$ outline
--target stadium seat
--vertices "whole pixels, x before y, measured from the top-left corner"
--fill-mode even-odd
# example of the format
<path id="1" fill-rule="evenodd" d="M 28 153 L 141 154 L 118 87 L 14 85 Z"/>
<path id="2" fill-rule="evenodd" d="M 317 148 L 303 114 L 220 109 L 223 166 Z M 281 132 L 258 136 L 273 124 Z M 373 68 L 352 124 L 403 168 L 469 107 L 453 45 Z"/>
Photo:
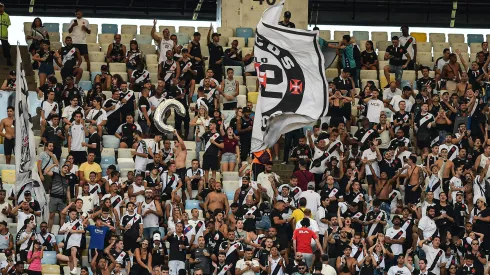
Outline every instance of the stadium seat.
<path id="1" fill-rule="evenodd" d="M 70 274 L 70 271 L 69 266 L 65 265 L 67 266 L 63 266 L 63 274 Z M 73 275 L 80 275 L 81 269 L 78 267 L 76 267 L 76 274 Z M 85 256 L 87 255 L 83 255 L 82 253 L 82 257 Z M 87 252 L 86 248 L 84 251 Z"/>
<path id="2" fill-rule="evenodd" d="M 247 89 L 247 93 L 252 92 L 257 92 L 257 87 L 254 85 L 250 85 L 246 87 Z M 240 95 L 242 95 L 240 90 L 239 96 Z M 242 94 L 245 96 L 246 96 L 246 94 Z"/>
<path id="3" fill-rule="evenodd" d="M 97 41 L 97 33 L 93 32 L 91 34 L 87 35 L 86 40 L 87 43 L 96 43 Z"/>
<path id="4" fill-rule="evenodd" d="M 469 53 L 460 52 L 462 53 L 460 53 L 461 55 L 464 59 L 468 67 L 468 63 L 470 59 L 468 58 L 470 58 Z M 457 62 L 460 63 L 461 63 L 459 55 L 457 55 Z"/>
<path id="5" fill-rule="evenodd" d="M 58 32 L 49 32 L 49 38 L 50 42 L 60 42 L 60 33 Z"/>
<path id="6" fill-rule="evenodd" d="M 101 71 L 101 67 L 102 65 L 106 65 L 107 67 L 107 63 L 105 62 L 91 62 L 91 69 L 92 73 L 99 72 Z"/>
<path id="7" fill-rule="evenodd" d="M 163 33 L 163 30 L 167 28 L 172 36 L 173 33 L 174 34 L 178 33 L 176 31 L 175 26 L 158 26 L 158 31 L 159 33 Z"/>
<path id="8" fill-rule="evenodd" d="M 204 38 L 207 37 L 208 32 L 210 28 L 211 27 L 198 27 L 197 30 L 201 35 L 202 39 L 206 39 Z M 212 29 L 211 32 L 211 34 L 214 33 L 214 29 Z"/>
<path id="9" fill-rule="evenodd" d="M 248 38 L 248 43 L 247 41 L 248 47 L 253 49 L 253 48 L 255 44 L 255 37 L 252 37 Z"/>
<path id="10" fill-rule="evenodd" d="M 253 47 L 246 47 L 242 48 L 242 56 L 246 56 L 248 54 L 252 54 L 253 50 Z"/>
<path id="11" fill-rule="evenodd" d="M 405 80 L 413 82 L 415 81 L 416 75 L 414 70 L 404 70 L 403 73 L 402 80 Z"/>
<path id="12" fill-rule="evenodd" d="M 88 90 L 92 89 L 92 82 L 90 81 L 80 81 L 78 85 L 80 85 L 78 86 L 84 90 L 84 91 L 88 91 Z"/>
<path id="13" fill-rule="evenodd" d="M 388 37 L 388 33 L 386 32 L 371 32 L 371 40 L 374 41 L 386 41 L 390 40 L 391 42 L 391 37 Z"/>
<path id="14" fill-rule="evenodd" d="M 247 87 L 244 85 L 239 85 L 239 95 L 246 95 L 247 93 Z"/>
<path id="15" fill-rule="evenodd" d="M 450 44 L 457 43 L 464 43 L 464 35 L 462 34 L 448 34 L 448 41 Z"/>
<path id="16" fill-rule="evenodd" d="M 379 51 L 384 51 L 382 52 L 386 51 L 387 47 L 391 45 L 392 45 L 392 41 L 377 41 L 377 45 L 376 46 Z M 378 51 L 378 57 L 382 55 L 379 52 Z"/>
<path id="17" fill-rule="evenodd" d="M 222 36 L 227 37 L 231 37 L 235 36 L 234 31 L 234 29 L 232 28 L 218 27 L 217 30 L 217 32 L 221 34 Z"/>
<path id="18" fill-rule="evenodd" d="M 95 77 L 100 74 L 102 73 L 99 70 L 101 69 L 93 68 L 93 71 L 91 71 L 91 82 L 94 83 Z M 100 65 L 100 62 L 99 63 Z"/>
<path id="19" fill-rule="evenodd" d="M 417 52 L 417 62 L 421 64 L 422 65 L 427 66 L 430 68 L 433 66 L 432 53 L 430 52 Z"/>
<path id="20" fill-rule="evenodd" d="M 0 164 L 0 171 L 5 170 L 15 170 L 16 168 L 15 169 L 15 164 Z M 2 145 L 3 147 L 3 144 Z"/>
<path id="21" fill-rule="evenodd" d="M 188 210 L 195 208 L 199 208 L 197 209 L 201 208 L 199 206 L 199 200 L 186 200 L 185 203 L 185 209 L 190 209 Z"/>
<path id="22" fill-rule="evenodd" d="M 254 37 L 254 32 L 252 28 L 236 28 L 236 37 L 241 37 L 245 38 L 245 41 L 248 41 L 248 38 L 253 37 Z"/>
<path id="23" fill-rule="evenodd" d="M 319 33 L 320 33 L 320 37 L 323 38 L 323 39 L 328 41 L 331 40 L 331 34 L 330 30 L 320 30 Z"/>
<path id="24" fill-rule="evenodd" d="M 467 34 L 467 42 L 468 44 L 475 43 L 480 43 L 484 42 L 484 38 L 482 34 Z"/>
<path id="25" fill-rule="evenodd" d="M 369 40 L 369 32 L 367 31 L 353 31 L 353 37 L 355 38 L 356 42 L 358 41 L 365 40 Z"/>
<path id="26" fill-rule="evenodd" d="M 114 148 L 103 148 L 101 154 L 101 156 L 110 156 L 115 157 L 115 152 Z"/>
<path id="27" fill-rule="evenodd" d="M 188 44 L 190 39 L 188 34 L 186 33 L 178 33 L 176 34 L 177 36 L 177 42 L 179 45 L 183 45 Z"/>
<path id="28" fill-rule="evenodd" d="M 229 181 L 225 181 L 225 179 L 222 183 L 223 187 L 223 191 L 226 192 L 234 193 L 240 186 L 239 184 L 239 180 L 237 179 L 235 180 Z"/>
<path id="29" fill-rule="evenodd" d="M 254 104 L 258 103 L 257 102 L 258 94 L 258 92 L 249 92 L 248 95 L 248 100 Z"/>
<path id="30" fill-rule="evenodd" d="M 109 63 L 109 71 L 114 72 L 125 72 L 126 70 L 126 64 L 124 63 Z"/>
<path id="31" fill-rule="evenodd" d="M 44 23 L 44 26 L 48 32 L 55 32 L 59 33 L 60 31 L 59 27 L 59 23 Z"/>
<path id="32" fill-rule="evenodd" d="M 416 41 L 417 49 L 418 52 L 431 52 L 432 50 L 432 43 L 430 42 L 422 42 Z"/>
<path id="33" fill-rule="evenodd" d="M 228 200 L 233 200 L 234 198 L 235 191 L 231 192 L 230 190 L 229 192 L 225 192 L 226 196 L 227 196 Z"/>
<path id="34" fill-rule="evenodd" d="M 470 46 L 470 53 L 475 54 L 482 50 L 481 43 L 471 43 Z"/>
<path id="35" fill-rule="evenodd" d="M 50 47 L 52 50 L 57 50 L 61 48 L 63 46 L 61 42 L 50 42 L 51 46 L 50 44 Z"/>
<path id="36" fill-rule="evenodd" d="M 237 107 L 246 107 L 247 100 L 247 96 L 243 95 L 238 95 L 237 98 Z M 251 94 L 251 92 L 247 93 L 250 94 Z"/>
<path id="37" fill-rule="evenodd" d="M 4 144 L 0 144 L 0 154 L 4 154 Z"/>
<path id="38" fill-rule="evenodd" d="M 116 149 L 119 148 L 120 140 L 116 137 L 112 135 L 103 135 L 103 147 L 112 148 Z"/>
<path id="39" fill-rule="evenodd" d="M 122 177 L 127 177 L 128 172 L 130 171 L 134 171 L 134 168 L 124 168 L 126 169 L 122 169 L 120 170 L 121 176 Z"/>
<path id="40" fill-rule="evenodd" d="M 130 34 L 121 34 L 121 44 L 126 45 L 128 51 L 129 49 L 129 45 L 132 40 L 134 40 L 135 36 L 136 35 Z"/>
<path id="41" fill-rule="evenodd" d="M 15 170 L 2 170 L 1 173 L 2 178 L 2 182 L 10 184 L 14 184 L 16 181 L 16 175 Z"/>
<path id="42" fill-rule="evenodd" d="M 401 37 L 402 36 L 402 32 L 391 32 L 390 35 L 391 36 L 387 39 L 389 40 L 393 39 L 391 38 L 395 36 Z"/>
<path id="43" fill-rule="evenodd" d="M 47 265 L 42 265 L 42 274 L 60 274 L 60 266 L 58 265 L 51 265 L 45 264 Z"/>
<path id="44" fill-rule="evenodd" d="M 134 149 L 126 148 L 119 148 L 118 151 L 118 158 L 131 158 L 134 156 L 131 153 L 131 151 L 134 151 Z"/>
<path id="45" fill-rule="evenodd" d="M 116 161 L 114 156 L 102 156 L 101 159 L 100 163 L 101 165 L 104 164 L 116 164 Z"/>
<path id="46" fill-rule="evenodd" d="M 239 179 L 239 177 L 238 172 L 223 172 L 222 175 L 223 177 L 223 181 L 238 181 Z"/>
<path id="47" fill-rule="evenodd" d="M 384 61 L 384 59 L 385 51 L 380 49 L 378 52 L 378 56 L 376 57 L 378 57 L 378 61 Z M 379 67 L 381 71 L 382 68 L 383 67 Z"/>
<path id="48" fill-rule="evenodd" d="M 427 42 L 427 34 L 425 33 L 415 32 L 411 32 L 410 35 L 415 38 L 417 45 L 420 42 Z"/>
<path id="49" fill-rule="evenodd" d="M 194 26 L 180 26 L 178 32 L 180 33 L 184 33 L 188 34 L 191 39 L 193 38 L 193 34 L 197 31 L 196 30 Z M 207 34 L 208 33 L 201 33 L 201 37 L 204 38 Z"/>
<path id="50" fill-rule="evenodd" d="M 445 42 L 433 42 L 433 51 L 435 56 L 443 55 L 442 54 L 444 49 L 446 48 L 450 48 L 449 45 L 449 43 Z"/>
<path id="51" fill-rule="evenodd" d="M 350 35 L 350 31 L 334 31 L 334 40 L 337 41 L 341 41 L 344 35 Z"/>
<path id="52" fill-rule="evenodd" d="M 234 79 L 238 81 L 239 85 L 244 85 L 244 81 L 243 76 L 234 76 Z"/>
<path id="53" fill-rule="evenodd" d="M 56 255 L 56 251 L 43 251 L 43 257 L 41 261 L 41 264 L 44 265 L 56 265 L 57 263 Z"/>
<path id="54" fill-rule="evenodd" d="M 446 34 L 442 33 L 429 33 L 429 42 L 446 42 Z"/>
<path id="55" fill-rule="evenodd" d="M 100 44 L 96 43 L 87 43 L 88 51 L 89 52 L 100 52 Z"/>
<path id="56" fill-rule="evenodd" d="M 361 80 L 366 79 L 376 79 L 378 78 L 378 74 L 377 71 L 373 70 L 361 70 L 360 72 L 360 76 Z"/>
<path id="57" fill-rule="evenodd" d="M 135 38 L 138 43 L 141 49 L 141 45 L 148 44 L 152 44 L 153 38 L 148 34 L 140 34 L 136 35 L 136 38 Z"/>
<path id="58" fill-rule="evenodd" d="M 101 33 L 103 34 L 98 34 L 98 43 L 102 45 L 103 44 L 110 44 L 114 42 L 114 34 L 106 33 Z"/>
<path id="59" fill-rule="evenodd" d="M 118 158 L 117 163 L 118 161 L 118 166 L 122 169 L 134 169 L 134 160 L 131 158 Z"/>
<path id="60" fill-rule="evenodd" d="M 121 34 L 129 34 L 135 36 L 137 33 L 137 25 L 121 25 Z"/>
<path id="61" fill-rule="evenodd" d="M 91 62 L 105 62 L 105 60 L 106 52 L 89 52 L 89 58 Z M 92 69 L 100 70 L 100 67 L 96 68 L 94 68 Z"/>
<path id="62" fill-rule="evenodd" d="M 255 76 L 246 76 L 245 79 L 245 84 L 248 85 L 255 85 L 256 83 L 257 77 Z"/>
<path id="63" fill-rule="evenodd" d="M 118 29 L 118 25 L 116 24 L 102 24 L 102 34 L 115 34 L 119 33 Z"/>
<path id="64" fill-rule="evenodd" d="M 91 34 L 93 34 L 97 35 L 99 32 L 99 28 L 98 24 L 89 24 L 90 30 L 91 30 Z"/>
<path id="65" fill-rule="evenodd" d="M 158 55 L 156 54 L 149 54 L 145 56 L 146 62 L 146 64 L 157 64 L 158 66 Z"/>
<path id="66" fill-rule="evenodd" d="M 152 25 L 141 25 L 139 26 L 140 30 L 139 34 L 144 35 L 150 35 L 151 33 L 151 31 L 153 27 Z"/>
<path id="67" fill-rule="evenodd" d="M 23 25 L 24 26 L 23 30 L 26 35 L 29 34 L 30 36 L 31 31 L 32 21 L 30 22 L 24 22 Z"/>
<path id="68" fill-rule="evenodd" d="M 357 41 L 356 39 L 357 44 L 360 48 L 360 50 L 361 52 L 365 50 L 366 50 L 366 42 L 369 40 L 361 40 Z M 373 44 L 376 45 L 376 43 L 377 42 L 373 41 Z"/>
<path id="69" fill-rule="evenodd" d="M 156 49 L 154 45 L 148 44 L 141 44 L 143 45 L 139 45 L 140 49 L 144 56 L 145 55 L 150 54 L 154 54 L 156 53 Z"/>
<path id="70" fill-rule="evenodd" d="M 338 76 L 338 70 L 334 68 L 330 68 L 326 69 L 326 75 L 327 79 L 332 79 Z M 362 78 L 362 70 L 361 72 L 361 80 Z"/>
<path id="71" fill-rule="evenodd" d="M 451 46 L 452 52 L 455 52 L 457 48 L 461 53 L 468 53 L 468 44 L 466 43 L 452 43 Z"/>

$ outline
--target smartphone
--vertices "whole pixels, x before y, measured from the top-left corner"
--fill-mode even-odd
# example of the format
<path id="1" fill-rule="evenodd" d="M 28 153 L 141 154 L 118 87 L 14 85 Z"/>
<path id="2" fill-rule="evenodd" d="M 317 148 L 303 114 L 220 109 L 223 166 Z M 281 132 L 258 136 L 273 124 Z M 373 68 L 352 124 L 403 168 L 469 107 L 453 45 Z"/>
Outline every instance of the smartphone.
<path id="1" fill-rule="evenodd" d="M 77 20 L 75 18 L 74 23 L 77 23 Z"/>

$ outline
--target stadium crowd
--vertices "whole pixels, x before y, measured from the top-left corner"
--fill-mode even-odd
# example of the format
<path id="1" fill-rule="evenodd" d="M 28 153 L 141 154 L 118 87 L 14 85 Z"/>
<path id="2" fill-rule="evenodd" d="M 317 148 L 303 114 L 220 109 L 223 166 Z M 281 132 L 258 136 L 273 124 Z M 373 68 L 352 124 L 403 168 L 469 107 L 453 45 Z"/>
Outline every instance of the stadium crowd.
<path id="1" fill-rule="evenodd" d="M 70 274 L 237 275 L 265 274 L 419 275 L 488 274 L 487 259 L 490 252 L 490 238 L 484 235 L 490 228 L 490 210 L 486 207 L 490 194 L 490 143 L 488 139 L 488 110 L 485 81 L 488 77 L 488 44 L 482 43 L 481 58 L 467 67 L 457 62 L 457 54 L 446 50 L 433 68 L 418 65 L 416 40 L 409 35 L 407 26 L 402 27 L 402 36 L 394 37 L 384 56 L 390 64 L 380 69 L 372 41 L 362 53 L 353 38 L 346 34 L 340 44 L 325 44 L 337 50 L 342 70 L 330 83 L 329 114 L 310 129 L 299 129 L 285 134 L 284 140 L 272 149 L 250 153 L 254 115 L 252 102 L 237 107 L 238 85 L 233 69 L 225 69 L 225 65 L 253 66 L 253 53 L 243 57 L 237 43 L 225 50 L 219 44 L 220 34 L 209 32 L 205 38 L 210 57 L 201 54 L 201 34 L 196 32 L 187 47 L 179 45 L 168 29 L 156 34 L 156 22 L 151 34 L 159 49 L 158 85 L 153 85 L 135 39 L 127 50 L 116 34 L 105 61 L 126 63 L 129 82 L 109 73 L 106 64 L 87 93 L 77 85 L 82 75 L 82 58 L 90 66 L 85 38 L 91 31 L 81 10 L 77 10 L 62 48 L 52 49 L 40 18 L 33 20 L 30 51 L 39 76 L 38 97 L 43 100 L 39 116 L 43 150 L 39 155 L 37 171 L 49 198 L 49 220 L 38 222 L 43 210 L 29 187 L 12 194 L 0 189 L 0 250 L 7 257 L 0 267 L 3 274 L 42 274 L 44 259 L 51 254 L 59 265 L 68 265 Z M 174 115 L 176 130 L 172 133 L 159 133 L 152 116 L 157 106 L 167 99 L 176 99 L 186 107 L 186 116 Z M 130 169 L 118 169 L 127 159 L 102 169 L 104 136 L 113 136 L 119 140 L 119 153 L 131 148 Z M 10 157 L 14 145 L 13 116 L 15 107 L 9 107 L 8 116 L 0 123 L 6 156 Z M 381 70 L 389 81 L 391 71 L 396 78 L 382 88 L 371 82 L 360 88 L 360 71 Z M 403 70 L 419 70 L 423 75 L 413 84 L 402 81 Z M 280 178 L 274 167 L 291 167 L 290 176 Z M 280 25 L 294 28 L 289 11 Z M 63 84 L 56 81 L 54 63 L 61 69 Z M 235 110 L 235 117 L 228 119 L 221 113 L 226 110 Z M 68 148 L 68 155 L 62 160 L 63 146 Z M 105 98 L 104 90 L 112 90 L 111 98 Z M 7 220 L 16 219 L 16 227 L 9 226 Z M 280 160 L 280 145 L 284 149 L 283 164 Z M 255 71 L 243 69 L 249 75 L 256 75 Z M 0 4 L 0 16 L 7 15 Z M 191 100 L 197 89 L 197 101 Z M 209 68 L 203 64 L 209 57 Z M 436 78 L 428 77 L 433 70 Z"/>

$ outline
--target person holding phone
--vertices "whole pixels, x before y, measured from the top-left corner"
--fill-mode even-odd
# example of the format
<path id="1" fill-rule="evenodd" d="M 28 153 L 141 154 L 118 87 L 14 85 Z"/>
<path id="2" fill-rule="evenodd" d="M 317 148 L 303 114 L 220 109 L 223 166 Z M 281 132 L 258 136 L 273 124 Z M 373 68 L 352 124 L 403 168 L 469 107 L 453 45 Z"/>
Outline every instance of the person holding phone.
<path id="1" fill-rule="evenodd" d="M 80 53 L 84 58 L 87 64 L 87 71 L 90 71 L 90 64 L 86 39 L 87 34 L 90 35 L 91 33 L 89 21 L 83 18 L 83 13 L 80 8 L 75 10 L 76 19 L 71 20 L 69 30 L 70 36 L 72 39 L 73 46 L 78 49 Z"/>

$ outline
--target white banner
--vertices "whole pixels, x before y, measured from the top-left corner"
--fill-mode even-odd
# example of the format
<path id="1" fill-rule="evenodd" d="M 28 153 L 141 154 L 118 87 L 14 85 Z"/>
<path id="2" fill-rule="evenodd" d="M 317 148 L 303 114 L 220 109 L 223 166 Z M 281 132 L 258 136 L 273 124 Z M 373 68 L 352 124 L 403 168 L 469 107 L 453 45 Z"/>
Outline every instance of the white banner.
<path id="1" fill-rule="evenodd" d="M 319 32 L 288 28 L 277 25 L 282 15 L 284 0 L 280 4 L 273 6 L 265 11 L 257 27 L 254 51 L 257 73 L 260 85 L 260 93 L 256 108 L 253 130 L 251 151 L 254 152 L 270 148 L 276 143 L 280 135 L 310 124 L 319 118 L 327 114 L 328 106 L 328 84 L 326 80 L 323 54 L 318 43 Z"/>
<path id="2" fill-rule="evenodd" d="M 15 194 L 17 197 L 18 203 L 24 200 L 24 191 L 28 188 L 32 190 L 36 199 L 40 204 L 42 212 L 42 220 L 46 222 L 49 214 L 48 210 L 45 190 L 38 174 L 34 170 L 37 158 L 33 131 L 32 130 L 32 124 L 30 120 L 31 116 L 29 112 L 28 89 L 19 48 L 17 45 L 16 80 L 15 117 L 16 125 L 15 123 L 16 132 L 15 157 L 16 173 Z"/>

